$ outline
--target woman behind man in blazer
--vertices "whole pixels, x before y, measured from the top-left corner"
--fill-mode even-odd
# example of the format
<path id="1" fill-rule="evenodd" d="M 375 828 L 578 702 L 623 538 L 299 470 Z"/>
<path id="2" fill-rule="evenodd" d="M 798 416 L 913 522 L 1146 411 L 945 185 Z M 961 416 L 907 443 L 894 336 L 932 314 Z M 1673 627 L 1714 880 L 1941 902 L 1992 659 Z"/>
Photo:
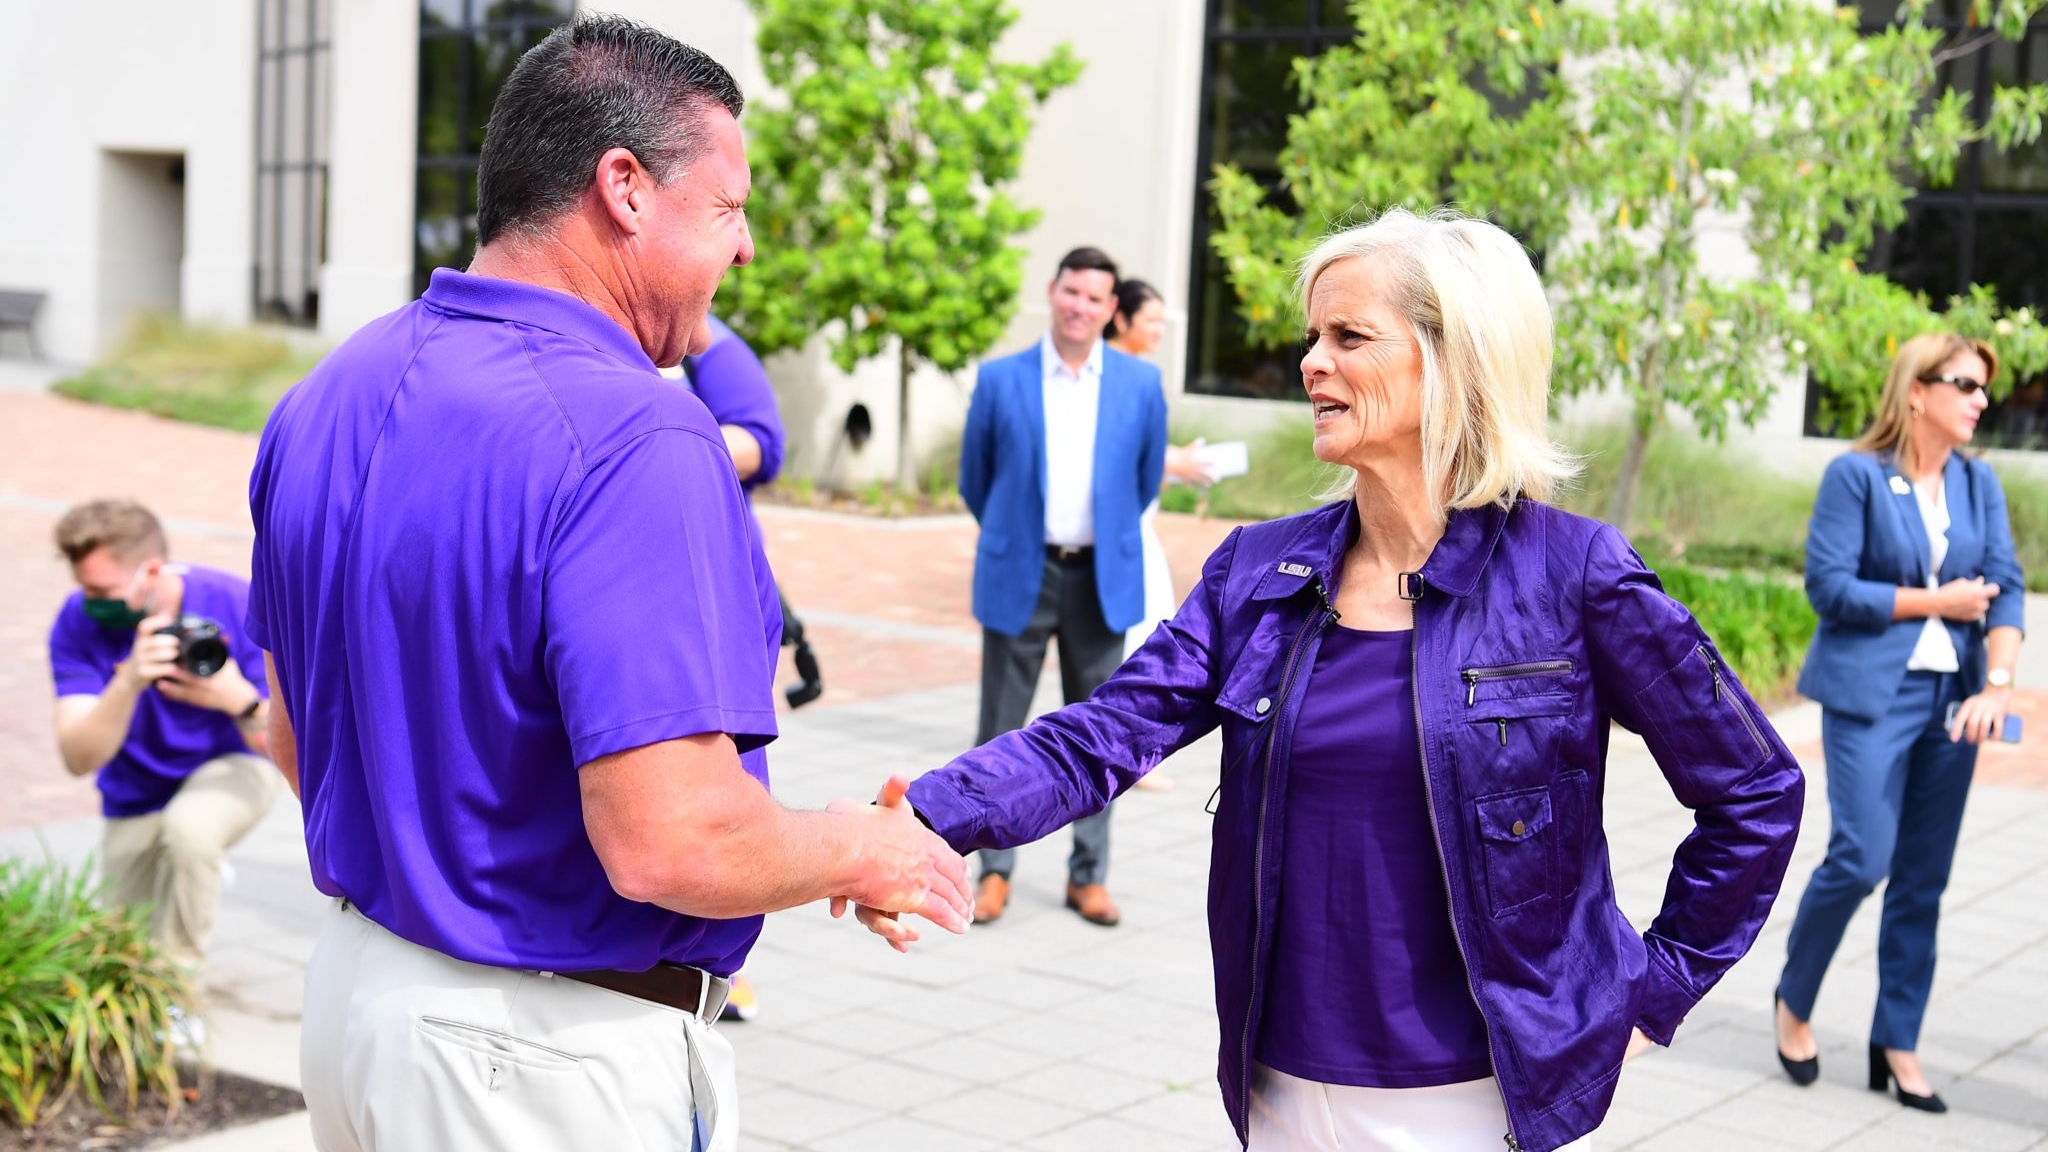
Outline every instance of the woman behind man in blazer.
<path id="1" fill-rule="evenodd" d="M 1804 1086 L 1818 1078 L 1817 1047 L 1809 1021 L 1823 975 L 1856 909 L 1880 882 L 1886 882 L 1879 941 L 1879 990 L 1869 1043 L 1870 1088 L 1881 1092 L 1895 1083 L 1900 1103 L 1934 1113 L 1947 1110 L 1928 1085 L 1915 1051 L 1932 981 L 1939 901 L 1948 880 L 1979 742 L 1999 731 L 2009 706 L 2012 676 L 2022 638 L 2024 589 L 2000 484 L 1989 465 L 1958 453 L 1973 437 L 1999 363 L 1990 346 L 1957 335 L 1932 332 L 1905 342 L 1890 368 L 1874 424 L 1824 474 L 1809 530 L 1805 585 L 1820 622 L 1797 687 L 1823 706 L 1823 739 L 1832 823 L 1827 852 L 1801 898 L 1774 1004 L 1779 1059 L 1792 1080 Z"/>

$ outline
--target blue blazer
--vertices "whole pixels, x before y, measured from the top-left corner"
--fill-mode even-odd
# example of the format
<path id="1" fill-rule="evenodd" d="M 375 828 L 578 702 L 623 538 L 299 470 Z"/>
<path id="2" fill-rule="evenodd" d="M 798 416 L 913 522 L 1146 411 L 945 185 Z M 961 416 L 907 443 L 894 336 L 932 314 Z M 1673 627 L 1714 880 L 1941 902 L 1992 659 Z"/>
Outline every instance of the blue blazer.
<path id="1" fill-rule="evenodd" d="M 1798 683 L 1798 691 L 1829 709 L 1874 722 L 1888 710 L 1904 679 L 1906 665 L 1924 627 L 1924 619 L 1892 620 L 1896 588 L 1926 586 L 1931 545 L 1915 495 L 1891 456 L 1851 452 L 1832 460 L 1821 483 L 1809 529 L 1804 586 L 1820 621 Z M 2016 558 L 2002 488 L 1990 465 L 1952 452 L 1944 471 L 1944 496 L 1952 521 L 1938 582 L 1980 577 L 2001 587 L 1983 622 L 1945 622 L 1956 648 L 1965 692 L 1981 692 L 1985 673 L 1984 638 L 1990 627 L 2024 627 L 2024 579 Z"/>
<path id="2" fill-rule="evenodd" d="M 973 584 L 973 613 L 982 626 L 1015 637 L 1027 627 L 1039 597 L 1044 569 L 1047 463 L 1041 343 L 1019 353 L 983 363 L 979 369 L 963 437 L 958 489 L 980 525 Z M 1127 630 L 1143 618 L 1144 585 L 1140 517 L 1161 486 L 1167 431 L 1166 407 L 1158 368 L 1104 346 L 1093 467 L 1094 570 L 1104 620 L 1112 630 Z"/>

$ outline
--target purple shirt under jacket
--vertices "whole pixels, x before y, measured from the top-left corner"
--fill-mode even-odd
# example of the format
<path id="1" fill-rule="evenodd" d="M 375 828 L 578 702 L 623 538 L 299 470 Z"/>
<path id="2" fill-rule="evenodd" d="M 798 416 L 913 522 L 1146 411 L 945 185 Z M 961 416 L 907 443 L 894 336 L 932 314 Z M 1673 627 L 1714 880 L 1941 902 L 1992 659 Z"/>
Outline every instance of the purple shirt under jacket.
<path id="1" fill-rule="evenodd" d="M 1474 1001 L 1451 924 L 1444 879 L 1435 859 L 1412 696 L 1411 631 L 1369 632 L 1334 626 L 1327 629 L 1308 679 L 1286 779 L 1284 844 L 1270 981 L 1255 1051 L 1259 1062 L 1290 1075 L 1323 1083 L 1385 1088 L 1431 1087 L 1490 1077 L 1486 1027 Z"/>
<path id="2" fill-rule="evenodd" d="M 164 809 L 191 773 L 217 756 L 250 751 L 233 716 L 175 702 L 151 688 L 140 695 L 122 748 L 95 776 L 107 819 L 145 815 Z M 83 611 L 83 592 L 74 591 L 63 604 L 50 632 L 49 646 L 56 696 L 100 695 L 135 645 L 134 632 L 114 632 L 93 622 Z M 181 613 L 207 617 L 220 624 L 239 669 L 262 697 L 269 697 L 261 651 L 242 626 L 248 595 L 248 583 L 232 574 L 205 567 L 182 566 L 184 588 Z"/>
<path id="3" fill-rule="evenodd" d="M 1515 1148 L 1549 1152 L 1596 1128 L 1608 1109 L 1633 1024 L 1660 1044 L 1754 941 L 1778 892 L 1795 840 L 1805 791 L 1799 765 L 1693 619 L 1612 527 L 1525 499 L 1512 507 L 1453 511 L 1426 565 L 1415 607 L 1414 694 L 1432 817 L 1455 930 L 1482 1016 Z M 1348 501 L 1236 530 L 1214 554 L 1182 607 L 1091 696 L 979 747 L 912 783 L 908 800 L 956 849 L 1032 842 L 1105 805 L 1170 753 L 1220 726 L 1223 739 L 1209 884 L 1209 920 L 1220 1034 L 1219 1087 L 1241 1141 L 1248 1135 L 1252 1063 L 1274 950 L 1288 767 L 1301 710 L 1300 675 L 1314 664 L 1346 548 L 1359 532 L 1355 506 Z M 1695 813 L 1693 830 L 1675 847 L 1662 909 L 1640 933 L 1616 905 L 1602 820 L 1608 734 L 1614 722 L 1640 733 L 1677 800 Z"/>
<path id="4" fill-rule="evenodd" d="M 623 898 L 613 890 L 584 829 L 577 766 L 634 747 L 713 731 L 732 735 L 748 772 L 767 786 L 762 746 L 776 734 L 772 687 L 781 624 L 774 585 L 720 432 L 700 400 L 660 375 L 630 333 L 586 303 L 545 288 L 438 269 L 424 298 L 362 328 L 284 398 L 266 426 L 250 488 L 256 534 L 248 630 L 273 655 L 297 741 L 309 856 L 315 884 L 405 939 L 473 963 L 546 970 L 647 969 L 661 960 L 732 972 L 758 934 L 761 919 L 703 920 Z"/>

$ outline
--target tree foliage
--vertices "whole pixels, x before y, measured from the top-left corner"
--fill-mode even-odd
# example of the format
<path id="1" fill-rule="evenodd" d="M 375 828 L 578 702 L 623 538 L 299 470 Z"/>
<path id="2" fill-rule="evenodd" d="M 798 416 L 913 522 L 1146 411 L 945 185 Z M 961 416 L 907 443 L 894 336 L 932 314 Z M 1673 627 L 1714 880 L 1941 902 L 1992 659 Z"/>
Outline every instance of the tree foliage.
<path id="1" fill-rule="evenodd" d="M 1927 0 L 1908 0 L 1882 32 L 1862 34 L 1859 10 L 1797 0 L 1617 0 L 1611 6 L 1520 0 L 1408 6 L 1353 0 L 1356 40 L 1294 67 L 1305 110 L 1291 119 L 1278 194 L 1232 167 L 1219 167 L 1213 185 L 1223 227 L 1215 237 L 1256 339 L 1276 346 L 1299 333 L 1292 266 L 1327 228 L 1397 203 L 1418 209 L 1448 202 L 1510 228 L 1541 256 L 1557 320 L 1557 388 L 1562 395 L 1618 383 L 1632 402 L 1631 436 L 1611 517 L 1625 524 L 1645 443 L 1674 406 L 1712 435 L 1761 417 L 1778 379 L 1805 366 L 1832 391 L 1831 419 L 1853 428 L 1869 419 L 1889 356 L 1906 337 L 1944 324 L 1991 340 L 2020 375 L 2048 366 L 2048 332 L 2028 309 L 2005 313 L 1987 287 L 1938 304 L 1862 269 L 1875 234 L 1903 222 L 1913 172 L 1937 186 L 1950 181 L 1966 144 L 2027 145 L 2040 136 L 2048 86 L 1999 87 L 1981 124 L 1957 91 L 1935 92 L 1938 63 L 2020 37 L 2042 0 L 1972 0 L 1972 27 L 1954 37 L 1923 23 Z"/>
<path id="2" fill-rule="evenodd" d="M 1004 0 L 749 0 L 759 20 L 758 49 L 774 93 L 746 117 L 755 189 L 748 209 L 758 250 L 754 263 L 729 275 L 720 296 L 728 320 L 762 353 L 800 346 L 829 325 L 831 354 L 841 370 L 896 349 L 906 411 L 908 377 L 919 361 L 950 371 L 966 367 L 999 340 L 1016 306 L 1024 252 L 1010 241 L 1038 218 L 1009 195 L 1038 104 L 1079 77 L 1081 65 L 1065 44 L 1031 64 L 997 59 L 996 46 L 1017 15 Z M 912 474 L 907 452 L 899 473 L 907 487 Z"/>

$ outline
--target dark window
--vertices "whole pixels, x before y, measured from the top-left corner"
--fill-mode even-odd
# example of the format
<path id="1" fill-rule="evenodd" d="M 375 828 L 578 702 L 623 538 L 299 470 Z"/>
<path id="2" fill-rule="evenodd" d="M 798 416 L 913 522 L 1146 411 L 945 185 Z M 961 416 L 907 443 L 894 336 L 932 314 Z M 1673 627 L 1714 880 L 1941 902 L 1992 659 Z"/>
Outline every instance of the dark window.
<path id="1" fill-rule="evenodd" d="M 573 16 L 574 0 L 421 0 L 418 99 L 418 152 L 415 222 L 415 292 L 424 292 L 434 267 L 467 267 L 476 242 L 476 167 L 489 112 L 504 79 L 521 55 Z"/>
<path id="2" fill-rule="evenodd" d="M 255 225 L 252 294 L 255 314 L 262 320 L 310 326 L 318 319 L 318 276 L 325 257 L 330 22 L 333 0 L 257 0 L 257 48 L 255 139 Z"/>
<path id="3" fill-rule="evenodd" d="M 1345 0 L 1208 0 L 1199 127 L 1189 319 L 1188 392 L 1258 398 L 1301 399 L 1298 350 L 1257 348 L 1249 342 L 1236 293 L 1209 242 L 1215 222 L 1212 198 L 1207 187 L 1215 165 L 1232 162 L 1271 191 L 1280 189 L 1278 157 L 1286 142 L 1288 116 L 1301 108 L 1291 81 L 1292 62 L 1299 56 L 1314 55 L 1351 40 L 1354 30 Z"/>
<path id="4" fill-rule="evenodd" d="M 1952 185 L 1933 189 L 1920 182 L 1900 227 L 1876 239 L 1866 265 L 1907 288 L 1923 292 L 1938 306 L 1977 283 L 1994 288 L 2003 307 L 2048 308 L 2048 265 L 2039 256 L 2048 249 L 2048 137 L 2009 152 L 1988 141 L 1968 146 L 1961 156 Z M 2037 17 L 2022 41 L 1995 40 L 1988 46 L 1939 65 L 1936 84 L 1968 94 L 1979 121 L 1989 110 L 1994 85 L 2023 85 L 2048 80 L 2048 18 Z M 2041 448 L 2048 439 L 2048 381 L 2040 376 L 2015 381 L 2012 393 L 1986 410 L 1976 438 L 1978 446 Z M 1947 31 L 1949 47 L 1963 47 L 1990 33 L 1969 23 L 1969 0 L 1937 0 L 1926 9 L 1926 22 Z M 1822 385 L 1809 380 L 1805 431 L 1809 435 L 1853 435 L 1858 430 L 1828 428 L 1819 419 Z M 1880 30 L 1898 10 L 1894 0 L 1862 0 L 1865 31 Z M 1886 366 L 1873 363 L 1871 371 L 1881 374 Z"/>

